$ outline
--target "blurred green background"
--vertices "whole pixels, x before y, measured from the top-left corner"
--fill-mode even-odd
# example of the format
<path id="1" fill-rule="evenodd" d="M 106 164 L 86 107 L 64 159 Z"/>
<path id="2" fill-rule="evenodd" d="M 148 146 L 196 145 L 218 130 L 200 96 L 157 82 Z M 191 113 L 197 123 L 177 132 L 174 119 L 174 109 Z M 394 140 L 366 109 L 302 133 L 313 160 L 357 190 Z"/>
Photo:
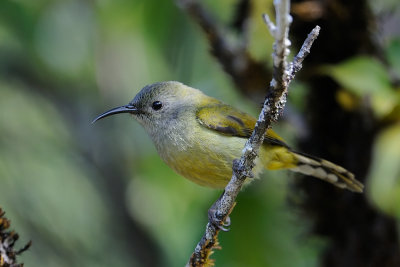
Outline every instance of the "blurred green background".
<path id="1" fill-rule="evenodd" d="M 161 161 L 143 129 L 128 116 L 117 116 L 92 125 L 91 121 L 96 115 L 114 106 L 126 104 L 145 84 L 167 80 L 178 80 L 256 115 L 259 107 L 241 97 L 215 60 L 209 55 L 206 41 L 196 25 L 172 1 L 140 0 L 59 1 L 51 0 L 0 0 L 0 205 L 21 237 L 20 245 L 32 239 L 34 246 L 19 259 L 28 266 L 183 266 L 202 235 L 207 221 L 207 210 L 221 192 L 197 186 L 178 176 Z M 304 235 L 309 225 L 287 202 L 292 177 L 285 171 L 267 172 L 267 179 L 260 179 L 241 193 L 232 220 L 232 231 L 219 235 L 223 250 L 213 254 L 219 266 L 316 266 L 318 252 L 324 247 L 325 241 Z M 400 128 L 398 124 L 382 134 L 377 143 L 376 155 L 370 181 L 374 189 L 367 192 L 373 202 L 383 211 L 400 218 L 400 168 L 397 163 L 400 156 Z M 250 49 L 256 58 L 270 57 L 272 44 L 268 32 L 257 14 L 252 22 Z M 225 22 L 233 11 L 235 0 L 207 1 L 208 6 Z M 373 99 L 382 97 L 385 104 L 376 100 L 377 111 L 385 117 L 398 105 L 398 95 L 388 109 L 384 99 L 393 99 L 392 95 L 371 92 Z M 400 40 L 388 39 L 389 56 L 398 73 L 400 69 Z M 275 128 L 290 144 L 299 132 L 290 124 L 283 122 Z M 297 85 L 290 99 L 300 110 L 304 88 Z M 334 70 L 341 82 L 341 70 L 352 71 L 357 62 Z M 260 14 L 271 10 L 267 2 L 264 10 L 259 10 Z M 357 86 L 350 83 L 353 94 L 357 94 Z"/>

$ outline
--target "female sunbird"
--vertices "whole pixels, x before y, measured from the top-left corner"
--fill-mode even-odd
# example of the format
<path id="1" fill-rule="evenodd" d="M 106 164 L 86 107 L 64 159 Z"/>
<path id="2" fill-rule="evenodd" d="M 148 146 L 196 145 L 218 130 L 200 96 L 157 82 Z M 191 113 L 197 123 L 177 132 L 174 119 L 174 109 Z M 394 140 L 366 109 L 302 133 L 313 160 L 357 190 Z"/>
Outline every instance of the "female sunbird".
<path id="1" fill-rule="evenodd" d="M 144 87 L 128 105 L 115 108 L 101 114 L 93 122 L 108 116 L 121 113 L 130 113 L 144 128 L 153 141 L 160 156 L 169 166 L 179 174 L 200 185 L 215 188 L 225 188 L 232 175 L 232 164 L 234 159 L 240 157 L 246 141 L 250 136 L 255 126 L 256 119 L 248 114 L 204 94 L 200 91 L 175 81 L 169 81 L 152 84 Z M 325 160 L 294 151 L 276 133 L 269 129 L 266 134 L 264 142 L 260 149 L 253 172 L 256 177 L 265 168 L 270 170 L 285 169 L 316 177 L 333 184 L 338 187 L 357 192 L 363 192 L 363 184 L 354 178 L 353 174 L 342 167 Z"/>

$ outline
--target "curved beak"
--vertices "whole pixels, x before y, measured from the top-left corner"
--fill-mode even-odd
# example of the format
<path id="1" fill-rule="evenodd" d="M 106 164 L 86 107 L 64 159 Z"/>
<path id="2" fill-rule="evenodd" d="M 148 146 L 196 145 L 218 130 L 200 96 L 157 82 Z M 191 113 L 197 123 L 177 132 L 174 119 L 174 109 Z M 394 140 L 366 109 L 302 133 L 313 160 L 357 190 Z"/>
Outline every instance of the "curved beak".
<path id="1" fill-rule="evenodd" d="M 109 116 L 121 113 L 127 113 L 136 114 L 140 113 L 139 109 L 130 104 L 127 105 L 118 107 L 117 107 L 107 111 L 101 114 L 92 121 L 92 123 L 94 123 L 99 120 Z"/>

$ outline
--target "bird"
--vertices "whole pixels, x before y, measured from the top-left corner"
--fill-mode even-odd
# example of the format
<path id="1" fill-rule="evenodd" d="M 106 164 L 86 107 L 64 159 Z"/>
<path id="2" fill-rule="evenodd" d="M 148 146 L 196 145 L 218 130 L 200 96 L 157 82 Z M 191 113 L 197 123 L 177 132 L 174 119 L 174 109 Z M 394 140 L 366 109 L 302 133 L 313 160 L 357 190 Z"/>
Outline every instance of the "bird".
<path id="1" fill-rule="evenodd" d="M 124 113 L 128 113 L 142 125 L 154 144 L 158 153 L 165 163 L 177 173 L 199 185 L 214 188 L 224 188 L 231 179 L 233 161 L 240 157 L 246 141 L 251 135 L 257 120 L 252 116 L 205 94 L 199 90 L 176 81 L 167 81 L 154 83 L 146 86 L 126 105 L 120 106 L 107 111 L 96 117 L 92 123 L 109 116 Z M 364 185 L 356 179 L 354 174 L 342 167 L 327 160 L 296 151 L 286 144 L 284 140 L 271 129 L 268 129 L 261 147 L 252 172 L 256 178 L 264 169 L 271 170 L 287 169 L 296 172 L 315 177 L 332 184 L 337 187 L 359 193 L 363 192 Z M 246 183 L 255 179 L 246 178 Z"/>

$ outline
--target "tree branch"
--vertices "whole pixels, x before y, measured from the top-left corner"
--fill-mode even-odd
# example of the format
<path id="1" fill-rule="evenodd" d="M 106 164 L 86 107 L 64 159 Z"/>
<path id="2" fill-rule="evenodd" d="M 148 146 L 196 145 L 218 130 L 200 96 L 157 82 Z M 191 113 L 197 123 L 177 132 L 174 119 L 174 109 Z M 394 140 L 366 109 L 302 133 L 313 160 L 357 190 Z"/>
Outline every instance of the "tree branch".
<path id="1" fill-rule="evenodd" d="M 258 154 L 259 149 L 263 142 L 266 130 L 277 120 L 284 107 L 289 84 L 293 79 L 296 72 L 300 70 L 302 62 L 309 52 L 312 44 L 319 34 L 319 26 L 316 26 L 313 31 L 309 34 L 300 51 L 289 65 L 287 61 L 290 42 L 288 38 L 289 26 L 292 20 L 289 14 L 290 6 L 290 0 L 275 0 L 274 3 L 276 11 L 277 27 L 273 26 L 268 17 L 264 15 L 265 21 L 269 21 L 267 24 L 275 38 L 273 58 L 274 65 L 273 77 L 269 87 L 267 96 L 251 137 L 247 140 L 240 159 L 234 160 L 232 177 L 221 196 L 212 206 L 209 211 L 209 221 L 206 227 L 206 231 L 192 254 L 187 266 L 209 266 L 214 264 L 209 258 L 215 248 L 218 248 L 218 234 L 220 230 L 225 230 L 224 225 L 235 205 L 235 200 L 247 177 L 252 177 L 252 170 L 255 164 L 254 161 Z"/>
<path id="2" fill-rule="evenodd" d="M 210 46 L 211 52 L 221 65 L 226 73 L 229 74 L 236 86 L 242 93 L 251 97 L 255 97 L 260 91 L 264 91 L 264 88 L 260 88 L 260 83 L 263 87 L 267 83 L 269 78 L 272 73 L 268 68 L 266 68 L 264 63 L 255 61 L 250 55 L 243 44 L 237 45 L 231 44 L 226 38 L 226 34 L 222 31 L 220 25 L 216 24 L 216 19 L 211 15 L 199 1 L 195 0 L 175 0 L 178 6 L 192 17 L 196 23 L 200 26 L 206 37 Z M 246 35 L 246 33 L 242 33 L 242 35 Z"/>

